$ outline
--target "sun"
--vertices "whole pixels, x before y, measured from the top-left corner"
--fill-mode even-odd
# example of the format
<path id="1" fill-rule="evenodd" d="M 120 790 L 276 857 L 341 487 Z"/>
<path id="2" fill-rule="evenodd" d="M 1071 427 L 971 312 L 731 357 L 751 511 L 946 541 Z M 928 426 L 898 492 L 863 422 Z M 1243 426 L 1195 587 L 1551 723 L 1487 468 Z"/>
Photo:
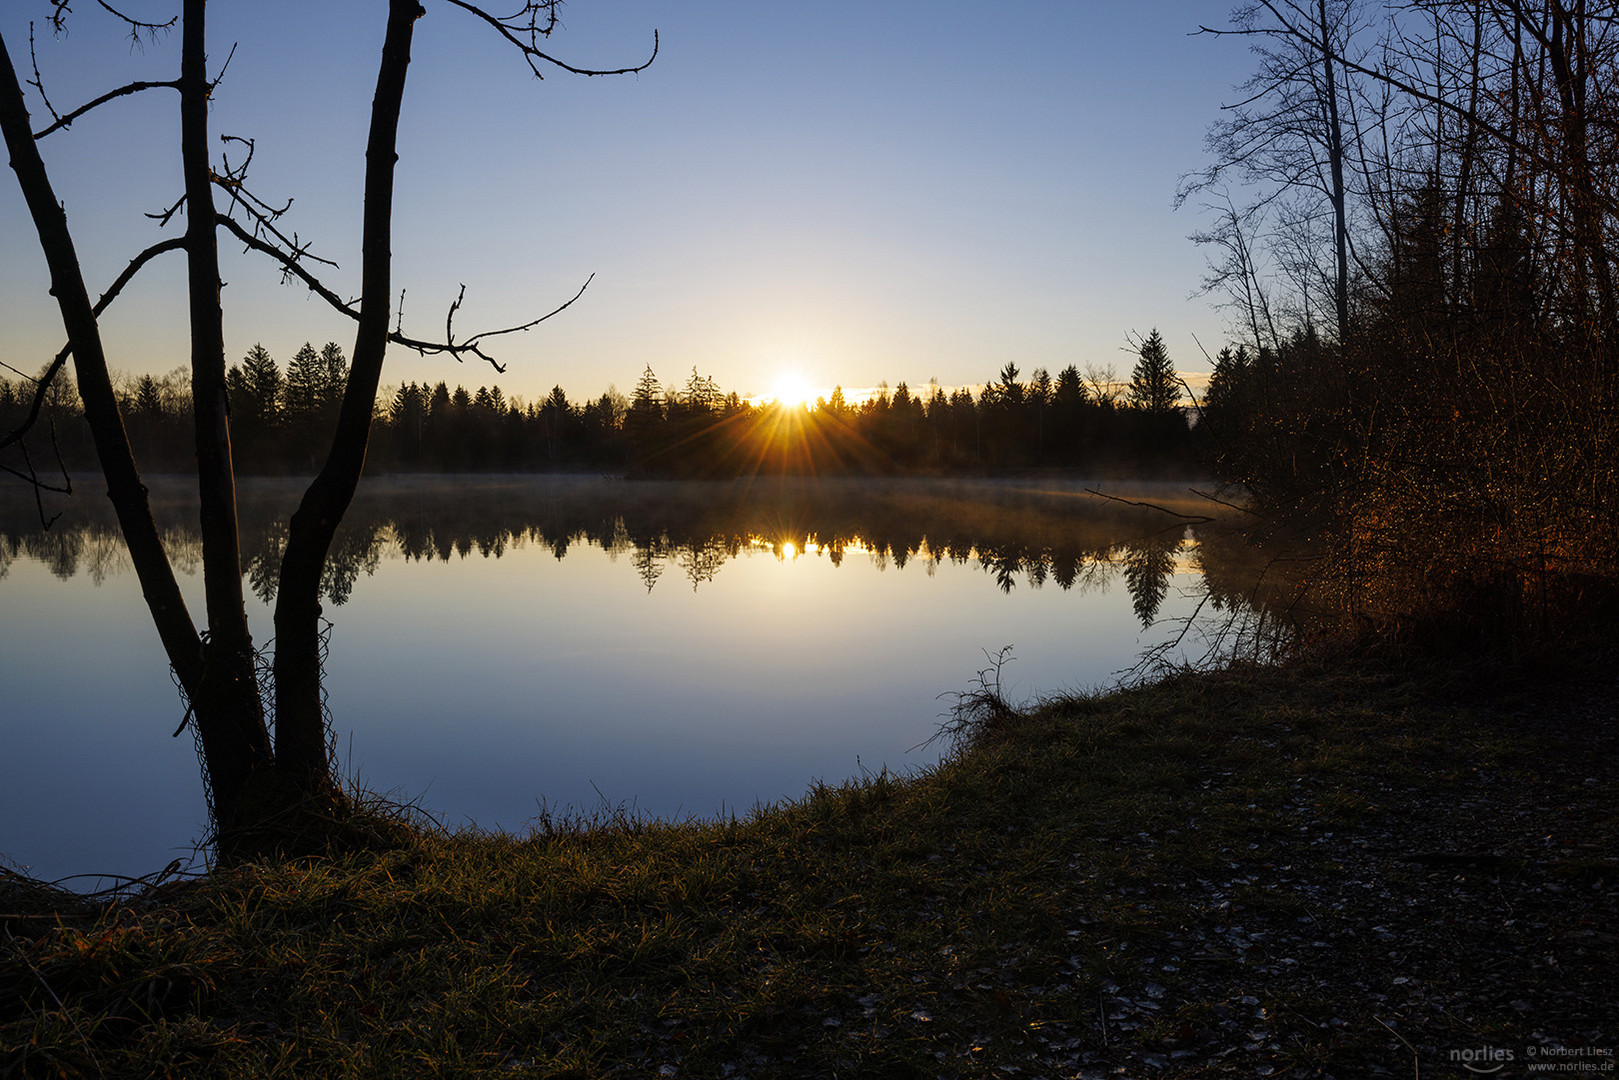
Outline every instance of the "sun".
<path id="1" fill-rule="evenodd" d="M 802 405 L 806 406 L 813 402 L 815 394 L 807 379 L 798 371 L 787 371 L 778 374 L 772 386 L 770 397 L 780 406 L 794 408 Z"/>

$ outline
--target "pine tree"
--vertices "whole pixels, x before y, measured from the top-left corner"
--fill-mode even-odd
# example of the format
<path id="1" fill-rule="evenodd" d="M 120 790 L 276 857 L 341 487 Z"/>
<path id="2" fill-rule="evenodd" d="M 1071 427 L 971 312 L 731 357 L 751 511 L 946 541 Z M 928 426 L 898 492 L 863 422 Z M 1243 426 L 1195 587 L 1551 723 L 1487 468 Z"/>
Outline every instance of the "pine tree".
<path id="1" fill-rule="evenodd" d="M 1222 417 L 1237 410 L 1248 389 L 1246 384 L 1252 365 L 1246 346 L 1240 345 L 1234 349 L 1229 346 L 1222 349 L 1217 356 L 1204 401 L 1203 410 L 1206 417 Z"/>
<path id="2" fill-rule="evenodd" d="M 1026 388 L 1017 378 L 1019 371 L 1014 362 L 1008 362 L 1002 369 L 994 386 L 996 404 L 1001 407 L 1014 410 L 1019 409 L 1026 403 Z"/>
<path id="3" fill-rule="evenodd" d="M 561 448 L 566 428 L 569 426 L 573 412 L 562 387 L 556 385 L 544 402 L 540 410 L 543 437 L 549 460 L 554 462 L 557 458 Z"/>
<path id="4" fill-rule="evenodd" d="M 320 352 L 321 378 L 319 397 L 321 408 L 334 414 L 340 406 L 347 384 L 349 365 L 341 347 L 336 342 L 327 342 Z"/>
<path id="5" fill-rule="evenodd" d="M 1076 365 L 1070 364 L 1061 371 L 1056 380 L 1053 392 L 1053 400 L 1056 405 L 1063 406 L 1082 404 L 1088 401 L 1089 395 Z"/>
<path id="6" fill-rule="evenodd" d="M 1141 344 L 1138 351 L 1139 359 L 1133 371 L 1129 389 L 1130 402 L 1137 408 L 1153 414 L 1166 414 L 1176 411 L 1179 398 L 1179 381 L 1159 331 L 1155 328 Z"/>
<path id="7" fill-rule="evenodd" d="M 261 344 L 255 344 L 244 357 L 240 370 L 241 375 L 242 401 L 232 403 L 241 411 L 240 415 L 265 428 L 275 427 L 281 418 L 285 388 L 285 381 L 274 359 Z"/>
<path id="8" fill-rule="evenodd" d="M 1092 408 L 1093 402 L 1077 366 L 1069 363 L 1057 376 L 1052 391 L 1051 442 L 1060 459 L 1069 463 L 1077 462 L 1084 450 L 1096 415 Z"/>
<path id="9" fill-rule="evenodd" d="M 227 395 L 234 423 L 239 425 L 244 422 L 250 412 L 247 403 L 250 393 L 241 365 L 231 365 L 227 371 L 226 378 Z"/>
<path id="10" fill-rule="evenodd" d="M 146 421 L 154 424 L 160 422 L 164 412 L 158 384 L 150 374 L 141 376 L 137 384 L 134 401 L 135 412 Z"/>
<path id="11" fill-rule="evenodd" d="M 827 404 L 827 410 L 833 418 L 840 420 L 844 419 L 849 410 L 842 387 L 839 385 L 834 387 L 831 397 Z"/>
<path id="12" fill-rule="evenodd" d="M 695 365 L 681 395 L 682 403 L 693 415 L 704 415 L 718 411 L 723 403 L 724 396 L 712 376 L 701 376 Z"/>
<path id="13" fill-rule="evenodd" d="M 317 413 L 323 400 L 326 375 L 326 368 L 319 355 L 309 342 L 305 342 L 290 361 L 284 392 L 285 411 L 289 422 L 296 424 L 309 422 Z"/>
<path id="14" fill-rule="evenodd" d="M 636 431 L 640 431 L 655 425 L 663 419 L 663 394 L 660 383 L 648 364 L 638 379 L 626 419 L 626 427 Z"/>

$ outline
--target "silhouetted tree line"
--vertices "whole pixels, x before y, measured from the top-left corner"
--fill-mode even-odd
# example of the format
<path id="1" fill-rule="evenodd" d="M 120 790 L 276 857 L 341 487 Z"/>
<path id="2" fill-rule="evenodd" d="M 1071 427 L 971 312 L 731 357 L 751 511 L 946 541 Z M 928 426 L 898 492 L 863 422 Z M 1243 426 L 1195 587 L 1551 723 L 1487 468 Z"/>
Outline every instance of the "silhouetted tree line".
<path id="1" fill-rule="evenodd" d="M 1150 337 L 1163 361 L 1162 369 L 1142 370 L 1152 359 L 1145 357 L 1128 389 L 1085 377 L 1071 364 L 1054 378 L 1043 368 L 1023 380 L 1015 363 L 1008 363 L 976 394 L 964 387 L 948 392 L 935 381 L 919 393 L 903 382 L 851 403 L 839 388 L 810 405 L 749 405 L 696 373 L 679 390 L 664 390 L 649 367 L 642 373 L 624 419 L 625 460 L 632 473 L 681 477 L 726 477 L 760 475 L 878 475 L 908 473 L 939 474 L 1108 463 L 1159 466 L 1191 461 L 1195 438 L 1180 404 L 1181 389 L 1177 379 L 1166 392 L 1157 383 L 1175 376 L 1156 332 Z M 1138 394 L 1136 389 L 1149 383 L 1158 388 Z"/>
<path id="2" fill-rule="evenodd" d="M 558 386 L 537 403 L 508 396 L 498 387 L 403 384 L 381 398 L 366 467 L 372 472 L 599 470 L 646 476 L 724 478 L 751 475 L 868 475 L 994 471 L 1049 466 L 1127 465 L 1172 466 L 1194 460 L 1194 435 L 1181 404 L 1182 389 L 1160 335 L 1155 331 L 1140 343 L 1140 357 L 1129 384 L 1114 384 L 1109 373 L 1084 376 L 1072 364 L 1053 377 L 1041 368 L 1025 380 L 1012 362 L 976 393 L 932 384 L 918 393 L 902 382 L 854 404 L 838 388 L 811 407 L 750 404 L 696 371 L 679 387 L 665 388 L 648 366 L 629 398 L 612 389 L 580 405 Z M 306 342 L 284 370 L 259 344 L 227 372 L 236 465 L 247 474 L 298 474 L 313 468 L 312 448 L 326 444 L 348 374 L 342 348 L 331 342 L 318 351 Z M 136 453 L 145 468 L 166 471 L 189 466 L 190 381 L 183 369 L 157 380 L 144 376 L 125 385 L 119 397 Z M 89 437 L 73 414 L 77 402 L 66 383 L 53 384 L 55 426 L 68 434 L 64 458 L 74 465 L 90 461 Z M 23 389 L 0 380 L 0 409 L 19 408 Z"/>
<path id="3" fill-rule="evenodd" d="M 1186 192 L 1207 195 L 1219 223 L 1201 238 L 1217 251 L 1209 284 L 1226 292 L 1244 339 L 1220 353 L 1203 410 L 1214 466 L 1224 480 L 1243 486 L 1269 520 L 1303 523 L 1329 541 L 1325 577 L 1350 614 L 1379 623 L 1517 640 L 1564 628 L 1611 609 L 1619 583 L 1619 310 L 1614 248 L 1619 234 L 1619 13 L 1614 3 L 1371 4 L 1332 0 L 1319 5 L 1250 7 L 1233 29 L 1258 46 L 1259 67 L 1246 100 L 1210 133 L 1218 164 Z M 1254 199 L 1240 206 L 1222 187 L 1240 179 Z"/>
<path id="4" fill-rule="evenodd" d="M 241 364 L 231 366 L 225 376 L 231 412 L 234 455 L 253 473 L 307 473 L 313 469 L 315 449 L 329 442 L 348 376 L 348 363 L 341 346 L 329 342 L 318 352 L 307 342 L 297 351 L 284 373 L 262 345 L 254 345 Z M 179 471 L 195 467 L 192 384 L 189 369 L 183 367 L 159 377 L 148 375 L 122 379 L 115 386 L 115 395 L 132 448 L 141 466 L 152 471 Z M 58 463 L 81 469 L 95 466 L 94 450 L 76 389 L 66 379 L 51 382 L 40 412 L 50 440 L 32 439 L 34 466 L 47 468 Z M 28 382 L 0 379 L 0 430 L 12 431 L 31 408 L 34 388 Z"/>

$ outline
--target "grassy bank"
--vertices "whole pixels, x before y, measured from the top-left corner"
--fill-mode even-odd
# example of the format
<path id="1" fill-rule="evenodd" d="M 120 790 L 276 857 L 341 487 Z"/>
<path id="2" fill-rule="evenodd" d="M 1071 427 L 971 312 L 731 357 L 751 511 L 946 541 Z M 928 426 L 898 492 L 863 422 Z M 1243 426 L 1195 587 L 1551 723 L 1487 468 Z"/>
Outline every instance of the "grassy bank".
<path id="1" fill-rule="evenodd" d="M 923 777 L 879 775 L 729 824 L 557 826 L 529 838 L 422 833 L 393 851 L 227 871 L 101 907 L 0 884 L 0 1074 L 114 1076 L 1083 1076 L 1456 1075 L 1451 1050 L 1588 1045 L 1612 1047 L 1619 870 L 1611 779 L 1618 729 L 1612 671 L 1473 687 L 1366 661 L 1190 676 L 1104 698 L 1064 701 L 1008 718 Z"/>

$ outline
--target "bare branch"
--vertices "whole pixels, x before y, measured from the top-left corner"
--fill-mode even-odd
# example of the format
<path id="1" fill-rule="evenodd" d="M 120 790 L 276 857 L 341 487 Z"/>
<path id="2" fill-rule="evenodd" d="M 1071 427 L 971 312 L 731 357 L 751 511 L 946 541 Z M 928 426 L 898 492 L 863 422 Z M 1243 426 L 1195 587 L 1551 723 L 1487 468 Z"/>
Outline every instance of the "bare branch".
<path id="1" fill-rule="evenodd" d="M 594 278 L 593 272 L 571 298 L 546 314 L 524 324 L 503 329 L 483 332 L 476 334 L 460 347 L 476 354 L 492 364 L 495 363 L 475 348 L 476 343 L 486 338 L 519 332 L 524 332 L 564 311 L 582 296 Z M 495 365 L 498 371 L 504 371 L 503 367 Z"/>
<path id="2" fill-rule="evenodd" d="M 230 64 L 233 59 L 239 43 L 233 43 L 225 61 L 221 66 L 219 71 L 216 77 L 208 83 L 210 93 L 217 88 L 222 82 Z"/>
<path id="3" fill-rule="evenodd" d="M 451 304 L 448 310 L 446 320 L 446 341 L 453 344 L 453 319 L 464 298 L 466 286 L 461 282 L 457 298 Z"/>
<path id="4" fill-rule="evenodd" d="M 28 83 L 38 91 L 43 103 L 54 119 L 59 119 L 59 115 L 50 101 L 44 87 L 38 64 L 34 32 L 34 24 L 30 20 L 29 29 L 29 49 L 34 79 Z"/>
<path id="5" fill-rule="evenodd" d="M 641 64 L 613 69 L 592 69 L 573 66 L 538 48 L 538 40 L 548 36 L 556 21 L 555 10 L 558 0 L 529 0 L 518 13 L 508 16 L 493 15 L 477 4 L 464 0 L 445 0 L 483 21 L 520 50 L 534 75 L 543 80 L 541 65 L 546 64 L 569 73 L 588 76 L 601 76 L 637 73 L 649 67 L 657 57 L 659 49 L 659 35 L 655 29 L 652 53 Z M 547 20 L 542 29 L 539 25 L 537 16 L 543 8 L 547 13 Z"/>
<path id="6" fill-rule="evenodd" d="M 1233 502 L 1220 498 L 1212 493 L 1201 491 L 1195 488 L 1188 488 L 1191 493 L 1216 504 L 1252 516 L 1259 516 L 1256 511 L 1249 507 L 1245 507 Z"/>
<path id="7" fill-rule="evenodd" d="M 166 226 L 184 204 L 186 200 L 183 194 L 177 202 L 165 210 L 155 213 L 145 213 L 145 217 L 158 221 L 160 227 Z"/>
<path id="8" fill-rule="evenodd" d="M 134 18 L 113 7 L 107 0 L 94 0 L 99 7 L 124 23 L 128 27 L 132 43 L 139 46 L 143 39 L 155 41 L 159 31 L 170 31 L 178 21 L 178 15 L 163 23 L 148 22 Z M 66 17 L 72 13 L 68 0 L 50 0 L 54 10 L 50 17 L 54 33 L 66 33 Z"/>
<path id="9" fill-rule="evenodd" d="M 57 117 L 52 124 L 34 133 L 35 140 L 42 139 L 56 131 L 69 127 L 75 120 L 94 109 L 118 98 L 155 88 L 165 88 L 178 89 L 178 81 L 137 81 L 108 92 L 65 115 L 58 116 L 52 108 L 52 115 Z M 39 88 L 43 99 L 44 93 L 38 82 L 29 84 Z"/>
<path id="10" fill-rule="evenodd" d="M 1 470 L 24 481 L 32 487 L 38 516 L 42 530 L 48 531 L 60 516 L 61 512 L 47 517 L 43 500 L 43 492 L 48 491 L 58 494 L 72 496 L 71 479 L 62 463 L 60 451 L 56 438 L 54 422 L 51 426 L 51 444 L 64 480 L 60 487 L 40 479 L 28 452 L 26 444 L 20 444 L 18 448 L 22 454 L 26 472 L 6 466 L 0 466 Z"/>
<path id="11" fill-rule="evenodd" d="M 1211 522 L 1216 519 L 1206 515 L 1189 515 L 1180 513 L 1150 502 L 1126 499 L 1118 496 L 1110 495 L 1094 488 L 1085 488 L 1086 492 L 1107 500 L 1131 506 L 1156 510 L 1193 524 Z"/>
<path id="12" fill-rule="evenodd" d="M 0 438 L 0 449 L 20 442 L 36 423 L 49 388 L 72 352 L 72 346 L 70 342 L 60 350 L 42 375 L 35 379 L 36 387 L 28 414 L 18 426 Z M 158 255 L 185 247 L 184 237 L 175 237 L 148 248 L 135 257 L 108 288 L 92 308 L 93 315 L 100 316 L 140 269 Z"/>
<path id="13" fill-rule="evenodd" d="M 488 363 L 497 372 L 505 372 L 507 368 L 480 349 L 479 343 L 487 338 L 526 331 L 566 310 L 581 297 L 594 278 L 593 273 L 572 297 L 544 315 L 521 325 L 478 333 L 459 345 L 453 341 L 452 316 L 461 303 L 460 295 L 452 304 L 446 326 L 448 340 L 444 342 L 423 341 L 401 333 L 402 313 L 394 331 L 386 339 L 423 355 L 448 354 L 461 363 L 468 353 Z M 302 249 L 286 250 L 268 242 L 256 235 L 234 219 L 222 214 L 218 218 L 219 223 L 239 239 L 247 248 L 269 256 L 280 264 L 284 273 L 298 279 L 336 311 L 356 321 L 360 320 L 360 312 L 352 302 L 344 301 L 301 263 Z"/>
<path id="14" fill-rule="evenodd" d="M 295 261 L 309 260 L 334 268 L 338 266 L 335 261 L 314 255 L 309 250 L 313 242 L 300 243 L 296 232 L 289 238 L 274 223 L 289 210 L 293 202 L 290 197 L 281 207 L 272 206 L 230 177 L 214 176 L 214 182 L 231 196 L 233 205 L 241 207 L 251 220 L 256 234 L 268 234 L 280 247 L 279 251 L 288 255 Z M 285 284 L 291 278 L 284 277 Z"/>

